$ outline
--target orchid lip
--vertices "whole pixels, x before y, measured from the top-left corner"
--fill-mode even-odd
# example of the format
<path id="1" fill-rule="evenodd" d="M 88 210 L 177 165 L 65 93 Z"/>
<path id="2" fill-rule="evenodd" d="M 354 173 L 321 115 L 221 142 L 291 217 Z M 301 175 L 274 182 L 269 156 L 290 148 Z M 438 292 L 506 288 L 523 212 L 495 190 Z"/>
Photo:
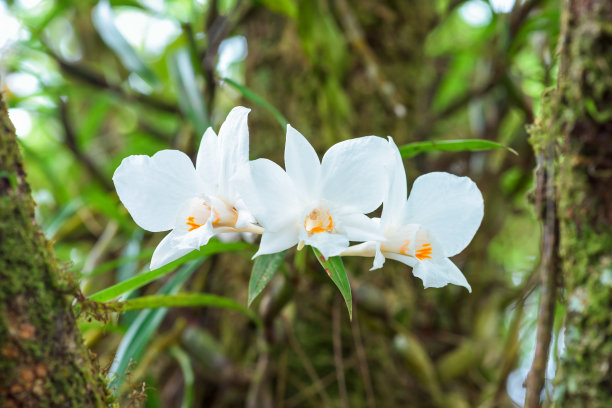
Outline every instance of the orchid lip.
<path id="1" fill-rule="evenodd" d="M 315 208 L 305 217 L 304 226 L 305 231 L 310 235 L 325 232 L 335 232 L 335 226 L 334 221 L 330 212 L 325 208 L 320 206 Z"/>
<path id="2" fill-rule="evenodd" d="M 198 229 L 206 223 L 209 219 L 213 227 L 228 227 L 232 228 L 236 226 L 238 215 L 236 208 L 215 197 L 210 197 L 208 201 L 195 199 L 190 203 L 185 223 L 189 227 L 188 232 Z"/>

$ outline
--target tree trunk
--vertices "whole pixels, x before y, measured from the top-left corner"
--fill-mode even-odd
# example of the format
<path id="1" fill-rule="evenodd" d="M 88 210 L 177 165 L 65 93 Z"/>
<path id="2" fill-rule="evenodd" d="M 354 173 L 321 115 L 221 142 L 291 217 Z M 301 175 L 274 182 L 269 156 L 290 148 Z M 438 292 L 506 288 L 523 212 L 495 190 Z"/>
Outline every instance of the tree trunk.
<path id="1" fill-rule="evenodd" d="M 77 284 L 62 273 L 55 260 L 52 248 L 35 222 L 34 215 L 34 204 L 24 170 L 15 133 L 0 93 L 0 354 L 0 406 L 5 407 L 61 407 L 90 407 L 107 406 L 104 382 L 99 369 L 84 345 L 71 308 L 72 294 Z"/>
<path id="2" fill-rule="evenodd" d="M 549 162 L 551 171 L 544 172 L 554 180 L 554 200 L 556 204 L 556 220 L 545 220 L 545 241 L 548 230 L 557 236 L 551 239 L 558 242 L 554 250 L 562 280 L 563 294 L 567 310 L 565 322 L 565 349 L 556 381 L 555 404 L 561 407 L 612 407 L 612 283 L 612 3 L 608 0 L 568 0 L 563 11 L 561 43 L 561 64 L 557 89 L 543 99 L 541 113 L 532 132 L 532 142 L 538 156 Z M 533 396 L 536 405 L 540 397 L 538 390 Z M 554 266 L 548 272 L 550 278 L 555 276 Z M 558 223 L 558 229 L 550 228 L 550 222 Z M 540 188 L 544 195 L 542 202 L 546 201 L 546 192 Z M 541 179 L 540 187 L 547 182 Z M 553 319 L 547 328 L 550 332 Z"/>

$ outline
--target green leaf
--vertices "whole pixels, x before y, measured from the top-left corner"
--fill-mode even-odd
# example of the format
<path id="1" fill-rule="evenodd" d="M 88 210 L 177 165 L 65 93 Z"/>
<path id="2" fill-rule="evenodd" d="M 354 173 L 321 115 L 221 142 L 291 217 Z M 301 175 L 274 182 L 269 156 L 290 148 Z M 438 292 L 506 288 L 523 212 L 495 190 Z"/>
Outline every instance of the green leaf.
<path id="1" fill-rule="evenodd" d="M 407 158 L 412 157 L 420 153 L 434 151 L 451 151 L 455 152 L 460 151 L 479 151 L 497 149 L 505 149 L 515 154 L 519 154 L 513 149 L 496 142 L 482 139 L 467 139 L 463 140 L 433 141 L 416 142 L 404 145 L 399 147 L 399 150 L 403 158 Z"/>
<path id="2" fill-rule="evenodd" d="M 280 112 L 262 97 L 251 90 L 245 86 L 240 84 L 229 78 L 223 78 L 222 80 L 226 83 L 231 86 L 235 89 L 243 96 L 247 99 L 259 105 L 269 111 L 275 118 L 284 129 L 286 128 L 288 122 Z"/>
<path id="3" fill-rule="evenodd" d="M 137 360 L 141 357 L 146 347 L 167 313 L 168 308 L 161 308 L 152 310 L 145 310 L 141 312 L 129 327 L 122 339 L 119 345 L 108 374 L 109 381 L 108 388 L 116 395 L 121 385 L 124 381 L 123 377 L 132 359 Z M 164 295 L 177 293 L 181 287 L 205 260 L 205 258 L 201 258 L 183 266 L 166 284 L 162 286 L 158 293 Z"/>
<path id="4" fill-rule="evenodd" d="M 294 0 L 259 0 L 263 5 L 271 10 L 285 15 L 292 18 L 295 18 L 297 14 L 297 6 Z"/>
<path id="5" fill-rule="evenodd" d="M 200 248 L 200 250 L 195 250 L 181 258 L 157 269 L 144 273 L 100 291 L 90 296 L 89 299 L 99 302 L 106 302 L 115 298 L 124 293 L 143 286 L 171 272 L 178 266 L 195 259 L 201 258 L 205 256 L 223 252 L 235 251 L 249 248 L 249 244 L 240 242 L 228 243 L 224 243 L 217 241 L 210 241 L 207 245 Z"/>
<path id="6" fill-rule="evenodd" d="M 206 306 L 236 310 L 242 312 L 259 325 L 259 320 L 253 312 L 231 299 L 224 297 L 211 294 L 195 293 L 184 293 L 173 295 L 157 295 L 145 296 L 124 301 L 118 304 L 119 308 L 123 311 L 152 308 L 173 307 L 201 307 Z"/>
<path id="7" fill-rule="evenodd" d="M 316 248 L 312 247 L 312 249 L 316 256 L 318 261 L 323 267 L 325 271 L 339 289 L 346 303 L 350 318 L 352 321 L 352 298 L 351 289 L 347 274 L 342 261 L 341 257 L 338 256 L 325 259 L 321 253 Z"/>
<path id="8" fill-rule="evenodd" d="M 122 35 L 116 26 L 114 20 L 113 11 L 108 0 L 102 0 L 92 9 L 92 20 L 95 27 L 103 40 L 117 55 L 125 67 L 130 71 L 137 73 L 140 77 L 154 87 L 158 81 L 155 74 L 143 61 L 138 54 Z"/>
<path id="9" fill-rule="evenodd" d="M 52 239 L 55 235 L 68 220 L 68 219 L 72 217 L 83 204 L 83 202 L 79 196 L 68 203 L 50 220 L 46 224 L 43 228 L 45 235 L 48 239 Z"/>
<path id="10" fill-rule="evenodd" d="M 189 355 L 178 346 L 172 346 L 170 349 L 170 353 L 177 361 L 180 367 L 183 377 L 184 386 L 183 399 L 181 406 L 181 408 L 189 408 L 194 406 L 194 374 Z"/>
<path id="11" fill-rule="evenodd" d="M 248 306 L 250 306 L 253 301 L 263 290 L 272 278 L 282 263 L 287 251 L 283 251 L 278 253 L 272 254 L 261 255 L 255 259 L 249 283 L 248 296 Z"/>
<path id="12" fill-rule="evenodd" d="M 181 110 L 189 119 L 198 135 L 202 135 L 210 125 L 207 115 L 206 104 L 196 78 L 190 55 L 186 48 L 182 47 L 171 55 L 168 61 L 170 74 L 176 90 L 179 103 Z"/>

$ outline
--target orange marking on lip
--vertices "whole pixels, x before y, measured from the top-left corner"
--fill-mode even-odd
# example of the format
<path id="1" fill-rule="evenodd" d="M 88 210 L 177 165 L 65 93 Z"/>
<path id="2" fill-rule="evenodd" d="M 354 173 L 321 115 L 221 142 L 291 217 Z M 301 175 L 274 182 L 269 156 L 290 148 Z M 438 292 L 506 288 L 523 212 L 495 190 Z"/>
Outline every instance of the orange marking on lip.
<path id="1" fill-rule="evenodd" d="M 400 247 L 399 252 L 404 255 L 411 256 L 406 252 L 410 252 L 409 251 L 410 240 L 406 240 L 404 244 Z"/>
<path id="2" fill-rule="evenodd" d="M 213 214 L 215 218 L 212 223 L 214 225 L 212 226 L 217 226 L 219 224 L 221 216 L 220 218 L 220 216 L 216 209 L 213 209 Z"/>
<path id="3" fill-rule="evenodd" d="M 432 256 L 432 250 L 430 242 L 425 244 L 421 245 L 421 248 L 417 251 L 416 252 L 415 256 L 420 260 L 428 259 L 432 259 L 431 254 Z"/>
<path id="4" fill-rule="evenodd" d="M 188 217 L 187 220 L 186 225 L 190 226 L 191 228 L 187 231 L 191 231 L 201 227 L 201 224 L 197 224 L 194 219 L 194 217 Z"/>
<path id="5" fill-rule="evenodd" d="M 326 232 L 332 230 L 334 226 L 333 224 L 333 220 L 331 216 L 332 215 L 328 216 L 328 224 L 329 225 L 325 226 L 320 223 L 309 230 L 307 224 L 310 217 L 311 220 L 317 216 L 318 216 L 318 212 L 315 213 L 316 209 L 304 222 L 304 227 L 307 232 L 311 234 L 316 233 Z M 315 216 L 311 218 L 312 214 L 313 215 Z"/>

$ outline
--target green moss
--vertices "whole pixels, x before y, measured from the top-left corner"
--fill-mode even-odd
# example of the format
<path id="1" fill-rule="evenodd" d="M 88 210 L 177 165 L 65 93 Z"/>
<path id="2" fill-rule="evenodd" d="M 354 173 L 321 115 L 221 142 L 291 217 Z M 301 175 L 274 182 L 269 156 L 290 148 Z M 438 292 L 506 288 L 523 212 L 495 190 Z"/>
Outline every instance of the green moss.
<path id="1" fill-rule="evenodd" d="M 612 258 L 612 180 L 609 173 L 612 168 L 612 141 L 610 135 L 612 112 L 612 96 L 610 92 L 612 81 L 612 5 L 601 0 L 596 7 L 589 8 L 578 2 L 568 2 L 565 12 L 562 57 L 559 88 L 554 92 L 548 92 L 544 97 L 541 114 L 531 132 L 531 138 L 536 154 L 541 155 L 552 142 L 555 149 L 555 179 L 559 227 L 559 252 L 567 314 L 565 322 L 566 332 L 566 351 L 562 357 L 556 381 L 555 407 L 612 407 L 612 378 L 609 365 L 612 360 Z"/>
<path id="2" fill-rule="evenodd" d="M 0 360 L 0 406 L 105 406 L 106 393 L 104 383 L 100 380 L 99 371 L 83 344 L 70 307 L 71 300 L 65 291 L 70 287 L 59 278 L 58 270 L 51 247 L 34 221 L 34 206 L 23 168 L 13 128 L 9 121 L 4 104 L 0 101 L 0 203 L 0 352 L 2 356 Z"/>

